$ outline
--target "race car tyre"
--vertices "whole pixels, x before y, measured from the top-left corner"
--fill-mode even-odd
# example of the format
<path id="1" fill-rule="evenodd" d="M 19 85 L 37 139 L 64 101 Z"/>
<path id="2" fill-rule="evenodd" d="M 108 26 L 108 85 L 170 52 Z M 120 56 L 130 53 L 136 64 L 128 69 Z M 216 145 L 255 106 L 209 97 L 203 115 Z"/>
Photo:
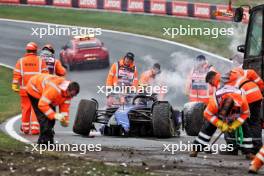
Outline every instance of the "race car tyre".
<path id="1" fill-rule="evenodd" d="M 172 118 L 172 108 L 168 102 L 156 102 L 153 104 L 152 111 L 152 116 L 153 130 L 154 136 L 158 137 L 159 138 L 167 138 L 171 137 L 175 135 L 175 131 L 174 124 Z"/>
<path id="2" fill-rule="evenodd" d="M 184 106 L 183 113 L 184 123 L 184 127 L 187 134 L 187 135 L 192 136 L 198 136 L 198 134 L 200 131 L 204 122 L 204 120 L 203 113 L 206 106 L 204 103 L 200 102 L 189 102 L 191 103 L 186 103 Z"/>
<path id="3" fill-rule="evenodd" d="M 89 135 L 90 131 L 93 127 L 93 121 L 94 123 L 96 116 L 96 114 L 97 106 L 95 101 L 82 99 L 79 104 L 76 116 L 74 123 L 73 130 L 74 133 L 82 135 Z"/>

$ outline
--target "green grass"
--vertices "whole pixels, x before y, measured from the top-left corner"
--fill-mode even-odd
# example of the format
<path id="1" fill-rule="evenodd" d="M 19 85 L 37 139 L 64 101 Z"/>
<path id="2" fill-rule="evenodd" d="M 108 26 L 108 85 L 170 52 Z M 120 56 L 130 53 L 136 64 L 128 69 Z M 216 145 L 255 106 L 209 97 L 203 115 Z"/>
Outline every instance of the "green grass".
<path id="1" fill-rule="evenodd" d="M 101 28 L 147 35 L 179 42 L 215 53 L 229 57 L 232 51 L 227 48 L 227 43 L 231 42 L 230 36 L 220 36 L 216 39 L 213 39 L 212 36 L 177 36 L 173 38 L 163 35 L 164 31 L 163 28 L 166 27 L 179 28 L 179 24 L 185 27 L 189 25 L 194 28 L 225 28 L 232 27 L 232 25 L 228 23 L 221 23 L 213 21 L 198 21 L 194 19 L 182 19 L 174 17 L 151 16 L 147 16 L 136 14 L 123 14 L 104 12 L 98 12 L 82 10 L 62 9 L 53 8 L 33 7 L 0 6 L 0 17 L 3 18 L 18 19 L 35 21 L 48 22 L 62 24 L 75 25 L 93 27 L 99 27 Z"/>
<path id="2" fill-rule="evenodd" d="M 20 112 L 20 99 L 18 94 L 13 92 L 11 88 L 12 78 L 12 71 L 10 71 L 10 69 L 2 67 L 0 67 L 0 109 L 0 123 L 2 123 L 7 118 L 17 114 Z"/>
<path id="3" fill-rule="evenodd" d="M 11 69 L 0 66 L 0 116 L 0 123 L 15 115 L 20 113 L 20 99 L 18 94 L 13 92 L 11 88 L 12 78 L 12 73 L 13 73 Z M 24 148 L 24 144 L 21 143 L 11 138 L 2 132 L 0 132 L 0 137 L 1 141 L 0 144 L 0 148 L 1 150 L 6 149 L 16 149 L 16 150 Z"/>
<path id="4" fill-rule="evenodd" d="M 12 138 L 6 134 L 0 131 L 0 140 L 1 138 L 0 146 L 0 150 L 11 151 L 11 150 L 18 151 L 24 150 L 25 146 L 26 145 Z"/>
<path id="5" fill-rule="evenodd" d="M 11 69 L 0 66 L 0 117 L 0 123 L 15 115 L 20 113 L 20 99 L 18 94 L 13 92 L 11 88 L 12 78 L 12 71 Z M 0 131 L 0 140 L 1 138 L 0 146 L 0 150 L 9 150 L 14 149 L 19 150 L 24 149 L 24 144 L 21 143 L 11 138 L 7 135 Z"/>

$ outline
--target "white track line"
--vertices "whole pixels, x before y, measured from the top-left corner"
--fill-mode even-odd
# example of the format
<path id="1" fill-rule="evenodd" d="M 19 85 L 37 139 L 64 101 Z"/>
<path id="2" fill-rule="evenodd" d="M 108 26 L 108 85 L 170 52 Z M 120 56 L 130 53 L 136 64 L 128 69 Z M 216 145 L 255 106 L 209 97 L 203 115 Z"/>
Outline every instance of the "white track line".
<path id="1" fill-rule="evenodd" d="M 1 63 L 0 62 L 0 66 L 2 66 L 13 70 L 14 68 L 14 67 Z"/>
<path id="2" fill-rule="evenodd" d="M 219 59 L 222 60 L 232 62 L 226 58 L 223 57 L 206 51 L 196 48 L 183 44 L 172 41 L 167 40 L 153 37 L 142 35 L 125 32 L 121 32 L 117 31 L 109 30 L 102 29 L 102 31 L 103 31 L 116 34 L 126 35 L 144 38 L 157 41 L 163 42 L 182 47 L 199 52 L 206 54 Z M 22 142 L 26 143 L 30 143 L 32 142 L 28 140 L 19 135 L 14 129 L 14 125 L 17 120 L 19 120 L 19 119 L 21 115 L 20 115 L 13 117 L 6 123 L 5 128 L 6 132 L 12 137 Z M 38 22 L 21 20 L 17 20 L 0 18 L 0 21 L 14 22 L 17 23 L 35 24 L 44 25 L 55 25 L 65 27 L 83 27 L 81 26 L 77 26 L 65 25 L 50 23 Z M 13 69 L 14 68 L 10 66 L 5 64 L 0 63 L 0 65 L 5 67 Z"/>
<path id="3" fill-rule="evenodd" d="M 8 134 L 12 137 L 19 141 L 26 143 L 32 143 L 32 142 L 19 135 L 15 130 L 14 127 L 15 122 L 21 118 L 21 115 L 16 115 L 18 116 L 13 117 L 9 120 L 8 121 L 5 126 L 5 129 Z"/>

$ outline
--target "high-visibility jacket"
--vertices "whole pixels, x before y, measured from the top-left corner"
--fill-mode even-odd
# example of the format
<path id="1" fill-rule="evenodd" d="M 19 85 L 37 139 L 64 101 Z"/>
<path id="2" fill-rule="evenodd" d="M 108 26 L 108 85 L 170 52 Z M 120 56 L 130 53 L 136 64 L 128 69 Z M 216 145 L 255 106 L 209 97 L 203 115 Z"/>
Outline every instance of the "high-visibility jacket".
<path id="1" fill-rule="evenodd" d="M 155 76 L 152 71 L 152 69 L 150 70 L 148 70 L 142 73 L 140 79 L 139 83 L 142 85 L 151 85 L 153 82 L 155 78 Z"/>
<path id="2" fill-rule="evenodd" d="M 36 55 L 32 53 L 29 53 L 24 56 L 24 57 L 19 59 L 17 62 L 15 67 L 13 71 L 13 84 L 19 84 L 20 88 L 20 95 L 22 96 L 26 96 L 26 93 L 25 88 L 28 82 L 31 77 L 37 74 L 44 73 L 48 73 L 48 72 L 45 61 Z"/>
<path id="3" fill-rule="evenodd" d="M 214 87 L 207 83 L 205 79 L 208 72 L 210 71 L 214 71 L 214 68 L 211 66 L 207 64 L 203 65 L 205 66 L 195 68 L 192 70 L 187 81 L 186 90 L 189 94 L 189 101 L 194 102 L 203 102 L 206 104 L 208 103 L 209 99 L 209 98 L 215 91 L 215 87 Z"/>
<path id="4" fill-rule="evenodd" d="M 106 86 L 133 86 L 137 87 L 138 85 L 138 72 L 136 67 L 133 63 L 129 66 L 125 66 L 124 63 L 124 59 L 122 59 L 118 62 L 113 64 L 111 68 L 107 77 L 106 84 Z"/>
<path id="5" fill-rule="evenodd" d="M 232 70 L 237 71 L 241 73 L 241 75 L 242 75 L 249 80 L 255 82 L 259 87 L 262 92 L 264 89 L 264 82 L 261 77 L 257 74 L 255 70 L 251 69 L 248 69 L 244 70 L 240 67 L 237 67 Z"/>
<path id="6" fill-rule="evenodd" d="M 40 74 L 32 77 L 27 85 L 26 89 L 27 93 L 39 100 L 38 108 L 51 120 L 55 118 L 55 113 L 52 107 L 59 106 L 59 109 L 60 113 L 64 114 L 66 118 L 66 120 L 69 120 L 69 114 L 70 100 L 72 99 L 64 95 L 69 84 L 69 81 L 65 80 L 65 78 L 53 75 L 45 74 Z"/>
<path id="7" fill-rule="evenodd" d="M 252 165 L 258 170 L 263 166 L 264 162 L 264 144 L 262 147 L 253 160 L 252 159 L 251 165 Z"/>
<path id="8" fill-rule="evenodd" d="M 240 89 L 245 93 L 247 100 L 249 104 L 257 101 L 261 100 L 263 97 L 258 85 L 254 82 L 248 79 L 247 78 L 244 71 L 240 71 L 236 68 L 230 71 L 229 81 L 225 84 L 227 85 L 234 86 Z"/>
<path id="9" fill-rule="evenodd" d="M 214 95 L 210 98 L 209 102 L 204 112 L 204 115 L 205 119 L 211 123 L 216 126 L 216 124 L 219 120 L 219 115 L 220 107 L 226 97 L 232 97 L 235 103 L 231 114 L 227 117 L 224 117 L 227 119 L 220 119 L 223 120 L 232 120 L 230 121 L 239 120 L 242 124 L 250 115 L 249 107 L 245 96 L 241 90 L 232 86 L 231 86 L 226 85 L 216 91 Z"/>
<path id="10" fill-rule="evenodd" d="M 62 65 L 60 61 L 61 60 L 58 60 L 53 57 L 43 54 L 42 56 L 41 54 L 41 58 L 45 60 L 49 73 L 49 74 L 61 76 L 65 76 L 66 74 L 66 70 Z"/>

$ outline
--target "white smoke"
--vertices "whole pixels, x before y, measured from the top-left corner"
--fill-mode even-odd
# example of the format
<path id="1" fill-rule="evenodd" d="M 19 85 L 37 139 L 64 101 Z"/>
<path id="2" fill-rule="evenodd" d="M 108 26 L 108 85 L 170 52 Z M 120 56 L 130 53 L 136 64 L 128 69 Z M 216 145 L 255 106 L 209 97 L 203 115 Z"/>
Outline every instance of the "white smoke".
<path id="1" fill-rule="evenodd" d="M 159 75 L 158 80 L 163 81 L 168 87 L 170 91 L 170 93 L 173 93 L 173 96 L 179 96 L 179 94 L 185 94 L 185 89 L 187 81 L 187 78 L 190 73 L 191 70 L 194 65 L 193 60 L 193 58 L 184 53 L 180 52 L 176 52 L 171 54 L 171 58 L 172 58 L 169 63 L 171 67 L 171 69 L 167 70 L 162 70 L 162 73 Z"/>
<path id="2" fill-rule="evenodd" d="M 152 67 L 155 63 L 158 63 L 158 60 L 153 58 L 151 55 L 147 55 L 142 58 L 144 64 L 143 65 L 142 70 L 147 70 Z"/>
<path id="3" fill-rule="evenodd" d="M 173 105 L 178 107 L 182 107 L 185 101 L 186 103 L 187 99 L 187 98 L 185 94 L 185 88 L 187 77 L 189 74 L 194 64 L 193 63 L 194 58 L 185 53 L 181 52 L 173 52 L 167 62 L 162 61 L 161 66 L 161 74 L 159 74 L 156 78 L 156 82 L 159 84 L 167 86 L 168 92 L 165 98 L 167 100 Z M 144 67 L 143 70 L 149 69 L 154 65 L 152 64 L 159 62 L 158 60 L 153 58 L 151 55 L 147 55 L 142 58 L 144 63 Z"/>

